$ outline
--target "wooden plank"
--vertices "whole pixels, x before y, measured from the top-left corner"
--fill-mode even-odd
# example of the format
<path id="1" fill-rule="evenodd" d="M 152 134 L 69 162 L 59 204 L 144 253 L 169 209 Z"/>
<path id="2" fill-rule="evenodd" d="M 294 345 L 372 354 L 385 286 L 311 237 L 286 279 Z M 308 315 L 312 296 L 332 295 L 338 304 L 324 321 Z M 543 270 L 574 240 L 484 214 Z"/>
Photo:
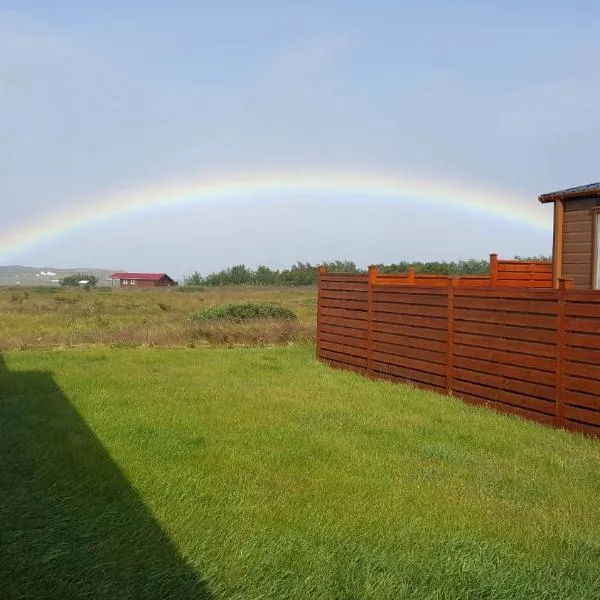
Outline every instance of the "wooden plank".
<path id="1" fill-rule="evenodd" d="M 344 317 L 333 317 L 328 315 L 322 314 L 320 322 L 323 325 L 329 325 L 342 327 L 347 328 L 362 330 L 366 331 L 367 327 L 366 319 L 359 319 Z"/>
<path id="2" fill-rule="evenodd" d="M 366 367 L 348 364 L 343 362 L 339 362 L 330 358 L 326 358 L 322 357 L 321 360 L 328 365 L 333 368 L 340 370 L 350 371 L 355 372 L 361 375 L 366 375 Z"/>
<path id="3" fill-rule="evenodd" d="M 574 365 L 580 362 L 582 367 L 587 367 L 591 365 L 600 364 L 600 349 L 592 349 L 588 347 L 580 347 L 566 346 L 564 352 L 565 359 L 569 365 Z"/>
<path id="4" fill-rule="evenodd" d="M 456 321 L 466 321 L 493 324 L 526 327 L 531 329 L 536 328 L 554 331 L 556 330 L 556 318 L 552 315 L 535 315 L 516 313 L 512 313 L 504 311 L 485 311 L 473 309 L 454 307 L 454 317 Z"/>
<path id="5" fill-rule="evenodd" d="M 446 331 L 446 318 L 428 317 L 424 317 L 406 314 L 399 314 L 380 312 L 376 311 L 373 316 L 373 322 L 382 323 L 387 323 L 403 325 L 409 325 L 426 328 L 436 329 Z"/>
<path id="6" fill-rule="evenodd" d="M 565 317 L 565 330 L 568 332 L 578 332 L 590 334 L 600 335 L 600 318 L 569 317 Z"/>
<path id="7" fill-rule="evenodd" d="M 366 310 L 362 311 L 357 310 L 335 309 L 337 308 L 322 307 L 322 315 L 324 316 L 342 318 L 357 320 L 362 320 L 366 321 L 367 317 L 367 313 Z"/>
<path id="8" fill-rule="evenodd" d="M 399 365 L 395 365 L 388 363 L 373 360 L 373 371 L 378 374 L 407 382 L 414 381 L 425 384 L 440 390 L 444 389 L 445 383 L 445 378 L 439 375 L 429 372 L 419 371 Z"/>
<path id="9" fill-rule="evenodd" d="M 366 348 L 366 339 L 362 339 L 350 336 L 336 334 L 326 331 L 321 330 L 320 340 L 330 342 L 336 344 L 342 344 L 346 346 L 362 348 Z"/>
<path id="10" fill-rule="evenodd" d="M 381 342 L 399 346 L 417 346 L 421 348 L 435 352 L 442 353 L 446 351 L 446 342 L 432 339 L 422 338 L 406 335 L 399 335 L 395 333 L 381 332 L 373 330 L 373 341 Z"/>
<path id="11" fill-rule="evenodd" d="M 549 385 L 543 383 L 537 378 L 529 381 L 521 379 L 516 379 L 507 365 L 495 365 L 493 373 L 482 371 L 480 366 L 470 363 L 467 359 L 455 357 L 452 376 L 456 380 L 466 381 L 494 388 L 498 390 L 506 390 L 521 395 L 525 395 L 554 404 L 555 394 L 554 381 Z"/>
<path id="12" fill-rule="evenodd" d="M 565 344 L 569 347 L 578 347 L 587 349 L 598 350 L 600 349 L 600 335 L 594 334 L 588 335 L 581 333 L 567 332 L 565 336 Z"/>
<path id="13" fill-rule="evenodd" d="M 498 402 L 491 408 L 493 410 L 512 415 L 528 420 L 532 420 L 545 425 L 554 425 L 554 416 L 550 414 L 546 414 L 528 410 L 524 408 L 508 404 Z"/>
<path id="14" fill-rule="evenodd" d="M 366 294 L 368 291 L 368 287 L 366 283 L 352 283 L 332 282 L 322 281 L 320 285 L 321 292 L 330 291 L 340 291 L 357 292 Z"/>
<path id="15" fill-rule="evenodd" d="M 383 285 L 378 282 L 373 285 L 373 293 L 381 292 L 398 294 L 403 295 L 410 295 L 419 296 L 423 295 L 428 296 L 441 296 L 445 298 L 447 296 L 447 292 L 445 288 L 417 285 Z"/>
<path id="16" fill-rule="evenodd" d="M 531 355 L 535 357 L 542 357 L 548 360 L 547 364 L 553 364 L 552 369 L 555 369 L 555 345 L 532 342 L 525 342 L 521 340 L 514 340 L 506 338 L 499 338 L 454 332 L 454 343 L 464 346 L 472 346 L 474 352 L 478 352 L 482 349 L 503 352 L 513 356 L 513 361 L 520 361 L 523 355 Z"/>
<path id="17" fill-rule="evenodd" d="M 600 380 L 589 379 L 578 376 L 574 376 L 569 374 L 570 375 L 564 375 L 564 387 L 570 390 L 582 392 L 597 396 L 599 408 L 600 408 Z"/>
<path id="18" fill-rule="evenodd" d="M 580 233 L 586 234 L 589 238 L 590 244 L 592 239 L 591 234 L 591 223 L 588 221 L 577 220 L 573 221 L 564 222 L 563 229 L 564 235 L 570 235 Z"/>
<path id="19" fill-rule="evenodd" d="M 394 303 L 380 302 L 374 299 L 373 303 L 374 311 L 379 315 L 382 313 L 390 313 L 404 315 L 412 315 L 420 317 L 435 317 L 446 318 L 446 308 L 442 306 L 430 306 L 414 304 L 398 304 Z"/>
<path id="20" fill-rule="evenodd" d="M 455 297 L 492 298 L 496 298 L 501 300 L 512 299 L 517 299 L 531 301 L 536 301 L 541 299 L 552 300 L 556 301 L 557 297 L 557 291 L 552 289 L 530 289 L 526 288 L 510 289 L 494 287 L 487 287 L 471 289 L 458 287 L 455 291 Z"/>
<path id="21" fill-rule="evenodd" d="M 531 397 L 514 393 L 507 390 L 499 389 L 459 379 L 453 382 L 453 388 L 458 394 L 465 393 L 494 402 L 499 402 L 503 404 L 521 408 L 548 415 L 554 415 L 554 403 Z"/>
<path id="22" fill-rule="evenodd" d="M 413 370 L 442 376 L 445 382 L 445 365 L 423 360 L 394 355 L 373 350 L 373 361 L 404 367 Z"/>
<path id="23" fill-rule="evenodd" d="M 356 329 L 349 327 L 343 327 L 321 323 L 320 333 L 324 334 L 328 334 L 345 336 L 367 341 L 366 340 L 367 336 L 366 330 L 362 329 Z"/>
<path id="24" fill-rule="evenodd" d="M 589 251 L 592 246 L 592 235 L 591 228 L 586 227 L 585 230 L 581 230 L 569 231 L 565 238 L 565 246 L 567 243 L 567 239 L 569 244 L 573 243 L 578 244 L 585 244 L 585 248 L 584 251 Z"/>
<path id="25" fill-rule="evenodd" d="M 548 377 L 546 383 L 549 385 L 554 385 L 554 376 L 556 369 L 556 361 L 554 357 L 542 357 L 530 354 L 516 354 L 511 351 L 505 351 L 482 347 L 465 346 L 455 342 L 453 345 L 453 354 L 457 356 L 479 360 L 488 362 L 487 369 L 495 369 L 494 364 L 517 365 L 515 368 L 533 369 L 537 371 L 543 371 Z"/>
<path id="26" fill-rule="evenodd" d="M 540 300 L 499 299 L 463 297 L 458 297 L 453 304 L 456 309 L 462 308 L 471 310 L 475 309 L 482 310 L 512 312 L 553 315 L 557 315 L 557 304 L 554 299 Z"/>
<path id="27" fill-rule="evenodd" d="M 405 346 L 401 346 L 373 340 L 373 351 L 387 354 L 387 355 L 396 357 L 394 364 L 401 364 L 405 358 L 415 359 L 438 365 L 439 364 L 445 364 L 445 353 L 432 351 L 428 350 L 417 345 Z"/>
<path id="28" fill-rule="evenodd" d="M 454 325 L 455 332 L 463 333 L 484 335 L 492 337 L 507 338 L 514 340 L 520 340 L 528 342 L 533 341 L 539 344 L 549 344 L 554 350 L 556 339 L 556 332 L 551 330 L 537 329 L 493 323 L 486 323 L 463 321 L 459 321 L 455 320 Z"/>
<path id="29" fill-rule="evenodd" d="M 565 420 L 564 427 L 569 430 L 579 432 L 588 436 L 592 436 L 596 437 L 600 435 L 600 427 L 585 424 L 574 421 Z"/>
<path id="30" fill-rule="evenodd" d="M 514 262 L 498 261 L 498 274 L 517 273 L 552 273 L 552 263 L 550 262 L 545 263 L 539 262 Z"/>
<path id="31" fill-rule="evenodd" d="M 564 360 L 564 372 L 565 374 L 577 377 L 582 377 L 597 381 L 600 387 L 600 364 L 591 362 L 592 363 L 571 362 L 573 361 Z"/>
<path id="32" fill-rule="evenodd" d="M 565 298 L 567 304 L 579 303 L 594 303 L 600 305 L 600 294 L 598 291 L 589 289 L 590 290 L 574 290 L 570 289 L 565 291 Z"/>
<path id="33" fill-rule="evenodd" d="M 595 411 L 569 405 L 565 405 L 565 418 L 571 421 L 575 420 L 576 421 L 597 427 L 600 426 L 600 411 Z"/>
<path id="34" fill-rule="evenodd" d="M 592 250 L 591 243 L 586 241 L 587 242 L 576 242 L 572 240 L 570 236 L 567 238 L 565 238 L 563 247 L 565 252 L 572 253 L 584 253 L 591 254 Z"/>
<path id="35" fill-rule="evenodd" d="M 594 410 L 598 410 L 600 407 L 599 398 L 595 395 L 593 395 L 568 389 L 564 391 L 564 404 L 569 405 L 587 407 Z"/>
<path id="36" fill-rule="evenodd" d="M 368 283 L 368 275 L 364 274 L 353 274 L 335 273 L 337 274 L 330 273 L 326 273 L 321 276 L 321 281 L 324 283 L 330 282 L 353 283 Z"/>
<path id="37" fill-rule="evenodd" d="M 427 339 L 433 341 L 445 341 L 446 337 L 446 333 L 444 329 L 434 329 L 406 324 L 402 325 L 378 322 L 373 322 L 373 331 L 383 333 L 395 334 L 399 336 L 404 336 L 412 338 L 416 338 Z"/>
<path id="38" fill-rule="evenodd" d="M 367 302 L 363 301 L 322 298 L 320 300 L 321 306 L 323 309 L 330 308 L 339 309 L 352 310 L 367 311 Z"/>
<path id="39" fill-rule="evenodd" d="M 445 295 L 443 296 L 438 295 L 422 294 L 417 295 L 413 294 L 405 294 L 389 291 L 391 292 L 383 291 L 379 288 L 373 292 L 374 301 L 379 302 L 383 302 L 392 303 L 400 306 L 408 304 L 410 305 L 447 307 L 447 299 Z"/>
<path id="40" fill-rule="evenodd" d="M 335 352 L 337 354 L 357 357 L 366 359 L 367 355 L 366 349 L 363 345 L 359 346 L 344 344 L 330 342 L 323 339 L 320 340 L 320 346 L 323 351 Z"/>
<path id="41" fill-rule="evenodd" d="M 600 319 L 600 302 L 590 303 L 579 302 L 581 303 L 570 302 L 565 305 L 565 315 L 569 317 L 584 317 Z"/>
<path id="42" fill-rule="evenodd" d="M 321 290 L 320 295 L 321 298 L 331 300 L 358 301 L 363 302 L 366 306 L 368 299 L 368 292 L 364 291 L 356 292 L 358 291 L 335 290 Z"/>
<path id="43" fill-rule="evenodd" d="M 356 366 L 362 368 L 366 371 L 366 359 L 346 354 L 331 351 L 327 349 L 323 348 L 320 352 L 320 357 L 324 359 L 333 361 L 338 363 Z"/>

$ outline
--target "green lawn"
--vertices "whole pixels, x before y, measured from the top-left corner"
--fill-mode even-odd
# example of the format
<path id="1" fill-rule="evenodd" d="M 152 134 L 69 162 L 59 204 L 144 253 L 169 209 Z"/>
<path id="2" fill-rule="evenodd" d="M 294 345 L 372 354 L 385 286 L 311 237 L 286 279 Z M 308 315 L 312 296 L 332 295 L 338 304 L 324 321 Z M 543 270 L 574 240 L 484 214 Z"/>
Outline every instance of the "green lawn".
<path id="1" fill-rule="evenodd" d="M 600 442 L 465 405 L 458 401 L 333 370 L 315 362 L 313 346 L 282 348 L 92 350 L 7 353 L 0 362 L 0 598 L 120 598 L 303 599 L 600 599 Z"/>

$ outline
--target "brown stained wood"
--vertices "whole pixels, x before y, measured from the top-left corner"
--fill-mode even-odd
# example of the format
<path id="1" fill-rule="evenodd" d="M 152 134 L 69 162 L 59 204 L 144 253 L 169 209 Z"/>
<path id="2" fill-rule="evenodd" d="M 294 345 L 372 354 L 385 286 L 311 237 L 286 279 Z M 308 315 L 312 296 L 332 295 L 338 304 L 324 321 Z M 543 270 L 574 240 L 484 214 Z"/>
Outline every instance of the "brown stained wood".
<path id="1" fill-rule="evenodd" d="M 331 367 L 340 370 L 349 371 L 357 373 L 361 375 L 366 375 L 366 367 L 362 367 L 341 362 L 332 359 L 326 358 L 322 358 L 323 362 L 327 364 Z"/>
<path id="2" fill-rule="evenodd" d="M 596 427 L 600 426 L 600 411 L 594 411 L 569 405 L 565 405 L 565 418 L 571 421 L 575 420 L 586 424 L 596 426 Z"/>
<path id="3" fill-rule="evenodd" d="M 600 319 L 600 303 L 580 303 L 570 302 L 565 307 L 565 315 L 569 317 L 581 317 L 590 319 Z"/>
<path id="4" fill-rule="evenodd" d="M 421 294 L 417 295 L 413 294 L 400 294 L 387 292 L 377 288 L 374 292 L 374 301 L 381 303 L 390 303 L 403 305 L 405 304 L 423 306 L 428 305 L 426 306 L 446 307 L 447 303 L 447 299 L 446 296 L 436 296 L 428 294 Z"/>
<path id="5" fill-rule="evenodd" d="M 358 301 L 362 302 L 367 303 L 368 296 L 368 292 L 362 292 L 339 290 L 321 290 L 320 295 L 321 298 L 331 300 Z"/>
<path id="6" fill-rule="evenodd" d="M 421 371 L 425 373 L 430 373 L 441 376 L 445 379 L 445 363 L 437 363 L 411 358 L 407 358 L 403 356 L 394 355 L 387 353 L 376 351 L 374 348 L 373 355 L 373 361 L 394 365 L 417 371 Z"/>
<path id="7" fill-rule="evenodd" d="M 390 356 L 393 356 L 400 360 L 405 359 L 414 359 L 434 364 L 445 364 L 445 353 L 427 350 L 418 346 L 399 346 L 382 342 L 374 341 L 372 346 L 373 352 L 385 353 Z"/>
<path id="8" fill-rule="evenodd" d="M 586 303 L 593 303 L 597 304 L 600 311 L 600 295 L 598 291 L 592 290 L 567 290 L 566 292 L 565 299 L 567 304 L 583 302 Z"/>
<path id="9" fill-rule="evenodd" d="M 599 335 L 600 333 L 600 319 L 597 315 L 591 318 L 579 317 L 565 317 L 564 322 L 565 330 L 569 332 L 576 332 Z"/>
<path id="10" fill-rule="evenodd" d="M 354 283 L 350 283 L 330 282 L 322 281 L 320 284 L 320 290 L 324 292 L 327 291 L 344 291 L 364 293 L 366 295 L 368 291 L 367 283 L 362 283 L 358 282 Z"/>
<path id="11" fill-rule="evenodd" d="M 545 263 L 539 262 L 511 262 L 499 261 L 498 266 L 498 274 L 523 273 L 528 273 L 547 274 L 552 272 L 552 263 L 550 262 Z"/>
<path id="12" fill-rule="evenodd" d="M 384 324 L 386 323 L 395 324 L 416 326 L 419 327 L 443 330 L 445 333 L 446 327 L 446 318 L 424 317 L 407 314 L 398 314 L 382 312 L 375 312 L 373 316 L 373 322 Z"/>
<path id="13" fill-rule="evenodd" d="M 427 338 L 422 338 L 405 335 L 400 335 L 393 333 L 374 331 L 373 332 L 373 341 L 381 342 L 397 346 L 406 346 L 417 347 L 436 352 L 442 353 L 446 351 L 446 342 Z"/>
<path id="14" fill-rule="evenodd" d="M 547 377 L 547 381 L 543 381 L 549 385 L 554 385 L 554 374 L 556 370 L 556 361 L 554 357 L 542 357 L 530 354 L 515 354 L 514 352 L 497 350 L 489 348 L 481 347 L 465 346 L 458 343 L 453 343 L 453 353 L 456 358 L 460 357 L 468 359 L 474 359 L 486 362 L 485 368 L 490 369 L 495 371 L 495 365 L 509 365 L 513 368 L 518 369 L 531 369 L 544 372 Z"/>
<path id="15" fill-rule="evenodd" d="M 546 414 L 527 409 L 509 404 L 505 404 L 498 401 L 491 409 L 495 411 L 520 417 L 527 420 L 531 420 L 548 426 L 554 424 L 554 416 L 551 414 Z"/>
<path id="16" fill-rule="evenodd" d="M 403 304 L 399 307 L 397 303 L 393 303 L 380 302 L 376 299 L 373 300 L 373 310 L 379 315 L 382 313 L 387 313 L 418 316 L 446 318 L 446 307 L 438 306 L 426 306 L 414 304 Z"/>
<path id="17" fill-rule="evenodd" d="M 328 350 L 329 349 L 322 349 L 320 354 L 322 358 L 327 360 L 331 360 L 339 363 L 351 365 L 362 368 L 366 371 L 366 359 Z"/>
<path id="18" fill-rule="evenodd" d="M 459 394 L 464 392 L 493 402 L 499 402 L 503 404 L 521 408 L 526 410 L 530 410 L 548 415 L 554 415 L 554 402 L 544 400 L 515 393 L 507 390 L 486 386 L 475 382 L 467 381 L 457 378 L 453 384 L 455 391 Z"/>
<path id="19" fill-rule="evenodd" d="M 534 314 L 557 315 L 557 310 L 556 302 L 551 300 L 542 301 L 538 299 L 534 300 L 507 299 L 487 298 L 477 298 L 458 296 L 454 302 L 454 307 L 458 309 L 462 308 L 472 310 L 502 311 Z"/>
<path id="20" fill-rule="evenodd" d="M 528 301 L 534 301 L 543 300 L 556 301 L 557 295 L 556 290 L 547 288 L 537 289 L 532 289 L 524 287 L 513 289 L 489 287 L 477 288 L 457 287 L 455 290 L 455 297 L 467 297 L 476 299 L 483 298 L 496 298 L 501 300 L 518 299 Z"/>
<path id="21" fill-rule="evenodd" d="M 454 328 L 456 332 L 462 333 L 483 335 L 493 337 L 506 338 L 514 340 L 521 340 L 527 342 L 533 340 L 538 343 L 551 345 L 553 350 L 556 342 L 556 332 L 551 330 L 527 328 L 528 327 L 507 325 L 495 323 L 485 323 L 455 320 Z"/>
<path id="22" fill-rule="evenodd" d="M 506 353 L 511 356 L 513 361 L 521 361 L 523 356 L 541 357 L 546 361 L 545 364 L 552 365 L 551 369 L 555 368 L 554 357 L 555 359 L 555 348 L 554 344 L 547 344 L 532 342 L 526 342 L 522 340 L 515 340 L 502 337 L 499 338 L 474 334 L 458 333 L 454 332 L 453 338 L 456 345 L 460 345 L 464 347 L 471 347 L 474 353 L 482 349 L 485 351 L 497 351 Z"/>
<path id="23" fill-rule="evenodd" d="M 362 339 L 350 336 L 331 333 L 326 331 L 321 331 L 320 341 L 326 341 L 331 343 L 360 348 L 366 348 L 366 339 Z"/>
<path id="24" fill-rule="evenodd" d="M 572 244 L 585 244 L 583 252 L 589 250 L 590 246 L 592 242 L 592 232 L 587 228 L 582 231 L 571 231 L 568 233 L 569 243 Z"/>
<path id="25" fill-rule="evenodd" d="M 583 366 L 596 365 L 596 364 L 600 365 L 600 348 L 595 349 L 588 346 L 586 347 L 577 347 L 566 345 L 564 351 L 564 355 L 565 361 L 581 364 Z"/>
<path id="26" fill-rule="evenodd" d="M 593 334 L 589 335 L 582 333 L 571 332 L 567 331 L 565 335 L 565 345 L 570 348 L 575 347 L 587 350 L 600 350 L 600 336 Z"/>
<path id="27" fill-rule="evenodd" d="M 328 315 L 322 315 L 320 320 L 323 325 L 329 325 L 354 329 L 362 330 L 367 331 L 367 324 L 366 319 L 358 319 L 343 317 L 332 317 Z"/>
<path id="28" fill-rule="evenodd" d="M 592 425 L 588 425 L 583 423 L 579 423 L 575 421 L 565 420 L 564 427 L 569 430 L 576 432 L 578 432 L 590 437 L 596 437 L 600 436 L 600 428 Z"/>
<path id="29" fill-rule="evenodd" d="M 443 288 L 427 286 L 419 286 L 413 285 L 409 286 L 401 285 L 381 285 L 378 279 L 377 283 L 373 284 L 373 293 L 377 294 L 381 293 L 405 296 L 419 296 L 431 298 L 446 298 L 447 294 L 445 289 Z"/>
<path id="30" fill-rule="evenodd" d="M 362 301 L 339 299 L 330 299 L 323 296 L 320 301 L 321 306 L 323 309 L 330 308 L 338 309 L 353 310 L 366 311 L 368 306 L 367 302 Z"/>
<path id="31" fill-rule="evenodd" d="M 336 353 L 342 355 L 347 355 L 366 359 L 367 355 L 367 350 L 363 344 L 355 345 L 336 343 L 321 339 L 320 345 L 321 349 Z"/>
<path id="32" fill-rule="evenodd" d="M 552 315 L 535 315 L 515 313 L 504 311 L 487 311 L 454 307 L 455 321 L 464 321 L 493 324 L 525 327 L 552 330 L 556 330 L 556 318 Z"/>
<path id="33" fill-rule="evenodd" d="M 384 323 L 375 321 L 373 324 L 373 332 L 395 335 L 402 337 L 416 338 L 434 341 L 441 341 L 445 342 L 446 336 L 445 330 L 441 328 L 437 329 L 434 329 L 406 324 L 407 325 L 401 325 L 388 323 Z"/>
<path id="34" fill-rule="evenodd" d="M 498 286 L 502 285 L 503 280 L 522 281 L 523 283 L 531 281 L 546 281 L 551 280 L 551 275 L 546 273 L 526 272 L 507 272 L 503 273 L 498 273 Z"/>
<path id="35" fill-rule="evenodd" d="M 564 401 L 565 405 L 579 406 L 593 410 L 600 411 L 600 405 L 597 395 L 591 395 L 585 392 L 581 392 L 579 391 L 566 389 L 564 392 Z"/>
<path id="36" fill-rule="evenodd" d="M 367 310 L 350 310 L 334 308 L 324 307 L 322 309 L 322 316 L 334 317 L 351 319 L 358 320 L 367 320 Z"/>
<path id="37" fill-rule="evenodd" d="M 479 366 L 472 365 L 464 359 L 455 358 L 452 376 L 456 379 L 487 386 L 499 390 L 506 390 L 521 395 L 526 395 L 552 403 L 555 401 L 554 385 L 554 381 L 549 385 L 540 382 L 537 378 L 529 381 L 513 378 L 505 374 L 507 367 L 503 365 L 495 367 L 493 373 L 485 372 L 481 371 Z"/>
<path id="38" fill-rule="evenodd" d="M 443 390 L 445 385 L 445 377 L 426 372 L 413 370 L 405 367 L 373 361 L 373 370 L 374 374 L 390 379 L 399 380 L 406 383 L 420 383 L 436 389 L 436 391 Z"/>
<path id="39" fill-rule="evenodd" d="M 593 395 L 597 397 L 597 406 L 600 411 L 600 380 L 589 379 L 581 377 L 569 375 L 563 375 L 563 384 L 566 389 L 578 392 L 582 392 Z"/>
<path id="40" fill-rule="evenodd" d="M 330 282 L 342 283 L 346 283 L 353 284 L 358 282 L 367 284 L 368 280 L 368 276 L 361 274 L 335 274 L 325 273 L 322 277 L 322 281 L 325 285 Z"/>
<path id="41" fill-rule="evenodd" d="M 569 238 L 564 244 L 564 251 L 571 253 L 587 253 L 591 251 L 591 243 L 587 241 L 583 242 L 574 242 Z"/>
<path id="42" fill-rule="evenodd" d="M 331 325 L 325 324 L 321 324 L 321 333 L 325 334 L 338 335 L 355 338 L 366 342 L 367 336 L 366 330 L 354 329 L 354 328 Z"/>

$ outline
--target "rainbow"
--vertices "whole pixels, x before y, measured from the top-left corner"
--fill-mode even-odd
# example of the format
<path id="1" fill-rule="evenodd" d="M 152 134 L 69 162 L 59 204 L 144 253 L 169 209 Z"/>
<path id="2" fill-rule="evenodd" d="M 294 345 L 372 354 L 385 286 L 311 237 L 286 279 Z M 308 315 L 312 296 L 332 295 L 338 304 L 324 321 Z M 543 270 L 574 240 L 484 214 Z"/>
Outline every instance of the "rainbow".
<path id="1" fill-rule="evenodd" d="M 368 172 L 336 172 L 320 170 L 298 171 L 260 174 L 254 173 L 241 173 L 201 178 L 187 183 L 163 183 L 135 190 L 123 190 L 95 200 L 87 200 L 77 207 L 64 212 L 31 219 L 10 231 L 0 232 L 0 261 L 79 229 L 130 215 L 199 203 L 214 203 L 226 201 L 304 197 L 312 194 L 321 197 L 363 197 L 369 199 L 416 202 L 453 207 L 466 212 L 484 215 L 546 231 L 551 230 L 551 215 L 532 198 L 464 185 Z"/>

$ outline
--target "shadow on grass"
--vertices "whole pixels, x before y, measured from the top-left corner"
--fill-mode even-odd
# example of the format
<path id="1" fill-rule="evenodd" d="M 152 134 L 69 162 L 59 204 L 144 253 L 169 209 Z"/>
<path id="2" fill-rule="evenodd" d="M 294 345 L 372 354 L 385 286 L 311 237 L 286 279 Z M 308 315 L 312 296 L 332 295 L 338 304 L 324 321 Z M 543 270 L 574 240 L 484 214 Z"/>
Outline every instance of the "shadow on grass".
<path id="1" fill-rule="evenodd" d="M 62 392 L 49 372 L 10 372 L 0 356 L 0 598 L 121 599 L 210 599 L 211 594 L 192 568 L 185 563 L 175 547 L 97 438 Z"/>

